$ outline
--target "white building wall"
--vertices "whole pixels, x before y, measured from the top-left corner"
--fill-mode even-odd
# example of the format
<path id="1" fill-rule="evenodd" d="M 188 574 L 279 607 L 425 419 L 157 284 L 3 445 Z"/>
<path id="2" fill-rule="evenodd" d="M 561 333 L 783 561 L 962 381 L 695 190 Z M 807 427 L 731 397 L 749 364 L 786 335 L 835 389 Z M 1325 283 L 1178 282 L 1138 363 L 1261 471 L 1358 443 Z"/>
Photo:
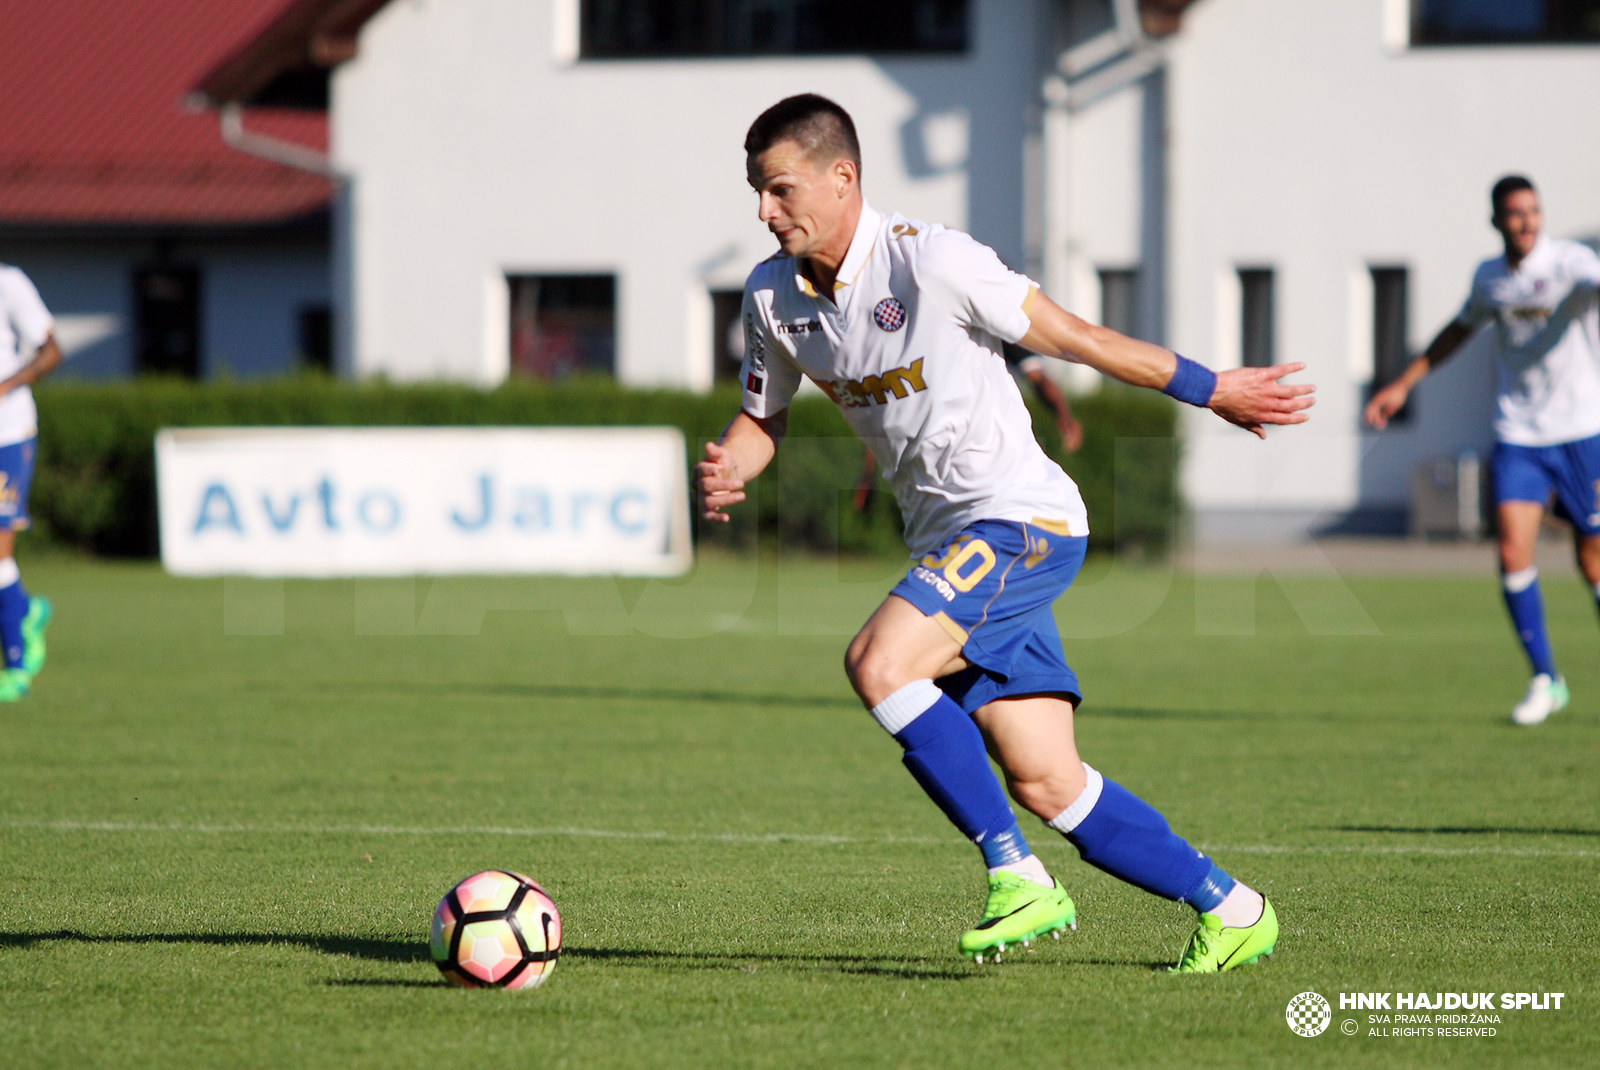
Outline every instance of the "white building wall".
<path id="1" fill-rule="evenodd" d="M 617 371 L 627 384 L 707 388 L 713 377 L 707 289 L 739 288 L 750 268 L 775 250 L 744 178 L 742 139 L 759 111 L 787 95 L 810 90 L 830 95 L 853 113 L 863 144 L 863 188 L 874 207 L 970 230 L 1019 268 L 1025 267 L 1024 155 L 1038 72 L 1033 3 L 974 0 L 969 53 L 964 57 L 904 59 L 849 57 L 695 61 L 572 61 L 575 0 L 413 0 L 388 5 L 363 30 L 359 57 L 337 70 L 333 94 L 334 157 L 353 176 L 354 372 L 405 379 L 450 378 L 491 385 L 508 374 L 505 274 L 615 272 L 618 282 Z"/>
<path id="2" fill-rule="evenodd" d="M 1184 488 L 1204 527 L 1208 515 L 1257 514 L 1257 534 L 1286 533 L 1322 514 L 1404 504 L 1411 471 L 1421 459 L 1488 445 L 1491 379 L 1482 345 L 1464 352 L 1420 387 L 1414 424 L 1373 437 L 1358 428 L 1372 329 L 1362 282 L 1369 263 L 1410 267 L 1412 347 L 1419 350 L 1457 311 L 1477 261 L 1498 252 L 1499 240 L 1488 224 L 1488 188 L 1501 173 L 1526 172 L 1544 191 L 1549 233 L 1560 237 L 1600 233 L 1600 145 L 1582 116 L 1600 88 L 1600 54 L 1586 47 L 1404 48 L 1404 0 L 1208 0 L 1192 8 L 1170 52 L 1170 343 L 1215 368 L 1237 363 L 1238 300 L 1229 283 L 1236 265 L 1273 265 L 1277 271 L 1277 350 L 1280 360 L 1304 361 L 1319 393 L 1311 425 L 1269 433 L 1265 445 L 1199 412 L 1188 414 Z"/>

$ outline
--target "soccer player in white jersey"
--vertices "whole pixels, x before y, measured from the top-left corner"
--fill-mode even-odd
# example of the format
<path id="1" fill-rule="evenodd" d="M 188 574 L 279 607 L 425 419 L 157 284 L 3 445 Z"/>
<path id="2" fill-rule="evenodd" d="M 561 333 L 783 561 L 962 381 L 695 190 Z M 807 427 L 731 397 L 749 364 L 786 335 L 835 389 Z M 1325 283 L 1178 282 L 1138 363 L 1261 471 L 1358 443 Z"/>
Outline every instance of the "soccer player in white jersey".
<path id="1" fill-rule="evenodd" d="M 754 121 L 746 140 L 748 179 L 759 195 L 759 216 L 778 240 L 781 252 L 757 267 L 746 284 L 743 313 L 747 332 L 742 409 L 696 469 L 703 517 L 718 522 L 771 460 L 786 428 L 787 406 L 803 374 L 820 385 L 871 449 L 896 495 L 915 564 L 849 645 L 845 671 L 866 708 L 905 750 L 904 763 L 923 789 L 984 855 L 990 891 L 980 924 L 959 938 L 960 952 L 978 959 L 1076 925 L 1073 901 L 1031 852 L 987 760 L 986 741 L 1018 802 L 1068 838 L 1087 862 L 1150 892 L 1193 905 L 1200 920 L 1175 969 L 1209 973 L 1255 962 L 1275 947 L 1277 924 L 1272 905 L 1170 831 L 1160 813 L 1079 759 L 1071 719 L 1082 692 L 1064 657 L 1050 607 L 1082 565 L 1089 528 L 1077 487 L 1036 445 L 1026 407 L 1000 353 L 1004 343 L 1083 363 L 1132 384 L 1160 389 L 1260 434 L 1262 423 L 1302 423 L 1313 387 L 1278 382 L 1300 365 L 1213 373 L 1169 351 L 1087 324 L 1048 301 L 1028 279 L 1005 269 L 994 252 L 961 232 L 872 210 L 861 197 L 859 147 L 851 119 L 836 103 L 810 94 L 782 100 Z"/>
<path id="2" fill-rule="evenodd" d="M 1464 307 L 1396 381 L 1374 394 L 1364 413 L 1368 424 L 1381 430 L 1428 372 L 1450 358 L 1483 325 L 1493 320 L 1498 393 L 1492 466 L 1504 600 L 1533 674 L 1523 698 L 1512 710 L 1512 721 L 1520 725 L 1537 725 L 1568 705 L 1568 686 L 1556 668 L 1547 634 L 1534 552 L 1543 512 L 1553 493 L 1558 513 L 1573 523 L 1579 567 L 1600 601 L 1600 325 L 1596 297 L 1600 282 L 1600 258 L 1585 245 L 1544 236 L 1540 198 L 1529 179 L 1513 174 L 1498 181 L 1491 190 L 1492 220 L 1503 240 L 1503 254 L 1479 263 Z"/>
<path id="3" fill-rule="evenodd" d="M 62 358 L 53 336 L 54 322 L 30 279 L 17 267 L 0 264 L 0 641 L 6 666 L 0 673 L 0 701 L 16 701 L 25 696 L 45 660 L 45 630 L 52 612 L 48 600 L 27 595 L 14 556 L 15 533 L 29 526 L 27 502 L 35 460 L 38 415 L 29 385 L 55 368 Z"/>

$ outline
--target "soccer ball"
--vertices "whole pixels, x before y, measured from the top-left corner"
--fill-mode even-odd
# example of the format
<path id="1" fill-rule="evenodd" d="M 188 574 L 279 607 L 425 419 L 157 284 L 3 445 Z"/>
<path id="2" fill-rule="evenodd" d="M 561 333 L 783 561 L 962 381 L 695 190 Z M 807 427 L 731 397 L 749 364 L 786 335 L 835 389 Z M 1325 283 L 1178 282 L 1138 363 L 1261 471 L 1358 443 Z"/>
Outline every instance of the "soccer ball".
<path id="1" fill-rule="evenodd" d="M 554 969 L 561 945 L 561 923 L 557 908 L 539 884 L 528 877 L 511 871 L 487 870 L 461 880 L 440 902 L 432 918 L 430 949 L 435 964 L 449 980 L 464 987 L 534 988 L 544 981 Z"/>

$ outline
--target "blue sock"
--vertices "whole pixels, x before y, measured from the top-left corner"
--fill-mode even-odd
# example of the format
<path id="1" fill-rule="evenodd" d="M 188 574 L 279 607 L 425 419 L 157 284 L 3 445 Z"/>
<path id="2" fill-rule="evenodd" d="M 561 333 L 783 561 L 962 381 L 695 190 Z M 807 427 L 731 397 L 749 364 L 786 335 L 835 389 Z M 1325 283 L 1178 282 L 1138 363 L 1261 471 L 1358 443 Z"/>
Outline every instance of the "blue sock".
<path id="1" fill-rule="evenodd" d="M 922 788 L 964 835 L 979 846 L 988 868 L 1018 862 L 1031 854 L 1004 794 L 989 765 L 981 733 L 965 711 L 930 681 L 919 681 L 898 690 L 871 712 L 905 749 L 904 764 Z"/>
<path id="2" fill-rule="evenodd" d="M 1535 565 L 1503 576 L 1503 594 L 1515 631 L 1535 674 L 1543 673 L 1553 677 L 1557 674 L 1546 630 L 1541 594 Z"/>
<path id="3" fill-rule="evenodd" d="M 1078 800 L 1048 825 L 1064 833 L 1086 862 L 1115 877 L 1164 898 L 1187 902 L 1203 912 L 1216 908 L 1235 883 L 1208 858 L 1172 832 L 1160 812 L 1086 765 L 1090 783 Z"/>
<path id="4" fill-rule="evenodd" d="M 29 598 L 20 581 L 15 581 L 0 589 L 0 644 L 3 648 L 6 668 L 21 667 L 23 654 L 22 622 L 29 610 Z"/>

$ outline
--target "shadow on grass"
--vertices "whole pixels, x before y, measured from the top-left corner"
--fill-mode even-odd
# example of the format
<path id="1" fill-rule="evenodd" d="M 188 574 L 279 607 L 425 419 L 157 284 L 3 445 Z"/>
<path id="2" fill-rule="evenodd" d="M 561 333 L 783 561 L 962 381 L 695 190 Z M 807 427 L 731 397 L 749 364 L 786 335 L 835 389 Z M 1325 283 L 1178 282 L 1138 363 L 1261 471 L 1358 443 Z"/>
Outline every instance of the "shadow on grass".
<path id="1" fill-rule="evenodd" d="M 938 959 L 844 954 L 805 955 L 773 953 L 743 955 L 712 952 L 681 952 L 647 949 L 587 947 L 564 948 L 562 960 L 593 961 L 616 965 L 689 970 L 734 971 L 757 974 L 766 968 L 787 973 L 832 973 L 913 980 L 945 980 L 962 982 L 980 979 L 998 967 L 963 963 L 941 955 Z M 1128 960 L 1076 960 L 1055 955 L 1034 956 L 1025 950 L 1004 955 L 999 969 L 1014 969 L 1021 966 L 1067 966 L 1084 965 L 1162 969 L 1171 963 Z M 1052 942 L 1040 941 L 1040 947 L 1049 948 Z"/>
<path id="2" fill-rule="evenodd" d="M 329 979 L 322 982 L 325 986 L 332 987 L 381 988 L 421 988 L 426 989 L 445 988 L 456 989 L 461 987 L 450 983 L 442 977 L 431 980 L 423 980 L 364 978 Z"/>
<path id="3" fill-rule="evenodd" d="M 1275 720 L 1280 718 L 1258 713 L 1239 711 L 1168 710 L 1102 706 L 1086 703 L 1075 713 L 1075 717 L 1139 720 L 1222 721 L 1252 721 Z"/>
<path id="4" fill-rule="evenodd" d="M 1441 835 L 1541 835 L 1587 837 L 1600 837 L 1600 830 L 1564 828 L 1471 826 L 1437 826 L 1431 827 L 1375 826 L 1331 826 L 1320 829 L 1323 831 Z"/>
<path id="5" fill-rule="evenodd" d="M 855 697 L 757 694 L 728 691 L 661 688 L 638 688 L 574 685 L 514 684 L 488 684 L 465 682 L 457 684 L 334 681 L 297 685 L 276 681 L 254 681 L 249 687 L 260 689 L 352 693 L 365 695 L 383 693 L 442 695 L 468 694 L 496 697 L 602 700 L 613 699 L 632 701 L 648 700 L 763 707 L 792 707 L 860 709 L 859 701 Z"/>
<path id="6" fill-rule="evenodd" d="M 229 946 L 263 946 L 282 945 L 300 947 L 332 955 L 340 955 L 374 961 L 405 963 L 431 961 L 426 945 L 416 941 L 385 940 L 319 935 L 271 933 L 187 933 L 93 934 L 67 930 L 0 933 L 0 947 L 28 948 L 43 943 L 61 941 L 95 944 L 187 944 Z"/>

